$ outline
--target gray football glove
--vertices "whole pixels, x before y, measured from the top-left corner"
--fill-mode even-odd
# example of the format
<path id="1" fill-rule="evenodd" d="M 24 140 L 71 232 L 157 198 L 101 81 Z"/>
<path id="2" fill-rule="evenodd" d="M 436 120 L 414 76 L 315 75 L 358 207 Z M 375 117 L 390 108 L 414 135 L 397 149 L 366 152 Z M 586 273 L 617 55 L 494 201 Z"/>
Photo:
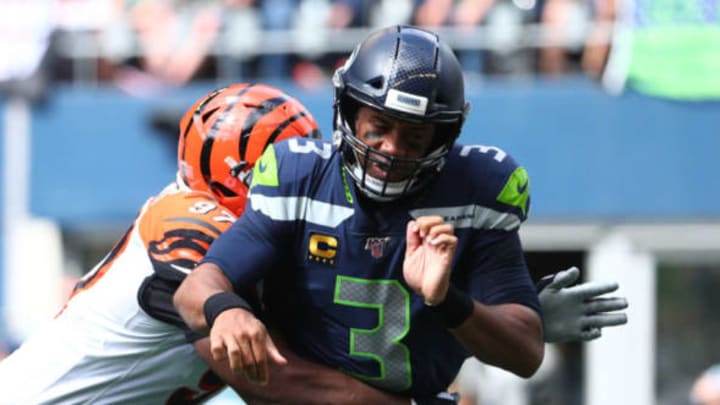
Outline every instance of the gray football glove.
<path id="1" fill-rule="evenodd" d="M 602 282 L 588 282 L 572 286 L 578 279 L 580 272 L 576 266 L 553 275 L 550 283 L 539 291 L 539 298 L 543 313 L 544 338 L 546 342 L 590 341 L 601 336 L 603 327 L 617 326 L 627 323 L 627 315 L 623 312 L 608 313 L 622 310 L 628 307 L 627 299 L 620 297 L 599 297 L 604 294 L 616 291 L 618 287 L 618 283 Z"/>

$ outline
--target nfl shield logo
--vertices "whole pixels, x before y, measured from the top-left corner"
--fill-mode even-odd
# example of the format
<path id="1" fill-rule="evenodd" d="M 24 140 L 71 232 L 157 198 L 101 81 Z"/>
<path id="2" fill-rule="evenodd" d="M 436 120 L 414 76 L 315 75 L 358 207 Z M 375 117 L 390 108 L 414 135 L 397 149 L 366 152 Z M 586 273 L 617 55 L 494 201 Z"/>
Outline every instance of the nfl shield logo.
<path id="1" fill-rule="evenodd" d="M 381 258 L 384 253 L 385 247 L 389 242 L 391 238 L 389 237 L 372 237 L 366 239 L 365 250 L 369 250 L 374 258 Z"/>

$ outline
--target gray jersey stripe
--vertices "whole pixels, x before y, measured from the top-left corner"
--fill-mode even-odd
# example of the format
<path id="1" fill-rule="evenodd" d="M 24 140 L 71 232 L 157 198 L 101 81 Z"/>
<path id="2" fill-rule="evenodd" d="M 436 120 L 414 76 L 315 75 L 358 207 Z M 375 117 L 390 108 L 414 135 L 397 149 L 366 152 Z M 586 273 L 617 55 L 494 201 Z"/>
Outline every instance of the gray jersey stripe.
<path id="1" fill-rule="evenodd" d="M 413 218 L 417 218 L 421 216 L 432 215 L 442 216 L 446 222 L 450 223 L 457 229 L 463 228 L 486 229 L 500 229 L 508 231 L 516 229 L 521 225 L 521 218 L 511 213 L 497 211 L 490 208 L 478 205 L 465 205 L 467 206 L 426 208 L 411 210 L 410 214 Z"/>
<path id="2" fill-rule="evenodd" d="M 353 208 L 336 205 L 303 197 L 271 197 L 258 194 L 251 194 L 250 197 L 252 209 L 261 212 L 274 220 L 284 221 L 301 220 L 311 223 L 328 227 L 336 227 L 354 213 Z"/>

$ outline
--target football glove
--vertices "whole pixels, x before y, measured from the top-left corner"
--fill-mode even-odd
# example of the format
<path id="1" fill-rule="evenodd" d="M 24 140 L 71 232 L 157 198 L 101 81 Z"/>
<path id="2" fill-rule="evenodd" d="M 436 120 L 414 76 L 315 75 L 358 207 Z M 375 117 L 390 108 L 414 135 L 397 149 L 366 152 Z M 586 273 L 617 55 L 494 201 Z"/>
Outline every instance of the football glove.
<path id="1" fill-rule="evenodd" d="M 619 284 L 612 282 L 587 282 L 572 286 L 578 279 L 580 272 L 576 266 L 542 279 L 539 284 L 539 298 L 543 313 L 544 338 L 546 342 L 588 341 L 599 338 L 602 333 L 602 328 L 620 325 L 627 323 L 627 315 L 623 312 L 612 312 L 624 310 L 629 305 L 624 297 L 599 297 L 604 294 L 616 291 Z"/>

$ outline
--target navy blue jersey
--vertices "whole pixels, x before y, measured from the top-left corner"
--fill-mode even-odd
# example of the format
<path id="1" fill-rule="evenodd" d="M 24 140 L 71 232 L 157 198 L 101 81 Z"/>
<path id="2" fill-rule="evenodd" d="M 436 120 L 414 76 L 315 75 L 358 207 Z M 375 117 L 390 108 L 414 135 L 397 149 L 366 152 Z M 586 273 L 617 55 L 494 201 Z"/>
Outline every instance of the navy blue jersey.
<path id="1" fill-rule="evenodd" d="M 455 145 L 442 172 L 417 196 L 390 203 L 377 203 L 358 195 L 352 179 L 345 174 L 339 154 L 330 143 L 302 138 L 293 138 L 269 147 L 255 166 L 248 205 L 242 218 L 215 241 L 204 260 L 218 265 L 239 291 L 263 279 L 269 322 L 283 334 L 292 350 L 307 358 L 342 370 L 380 388 L 421 397 L 445 390 L 454 378 L 467 354 L 438 318 L 404 282 L 402 271 L 405 248 L 405 234 L 408 221 L 423 215 L 440 215 L 453 225 L 459 241 L 451 277 L 452 283 L 484 304 L 519 303 L 539 311 L 539 303 L 525 263 L 517 232 L 529 209 L 529 191 L 527 173 L 501 150 L 492 147 Z"/>

